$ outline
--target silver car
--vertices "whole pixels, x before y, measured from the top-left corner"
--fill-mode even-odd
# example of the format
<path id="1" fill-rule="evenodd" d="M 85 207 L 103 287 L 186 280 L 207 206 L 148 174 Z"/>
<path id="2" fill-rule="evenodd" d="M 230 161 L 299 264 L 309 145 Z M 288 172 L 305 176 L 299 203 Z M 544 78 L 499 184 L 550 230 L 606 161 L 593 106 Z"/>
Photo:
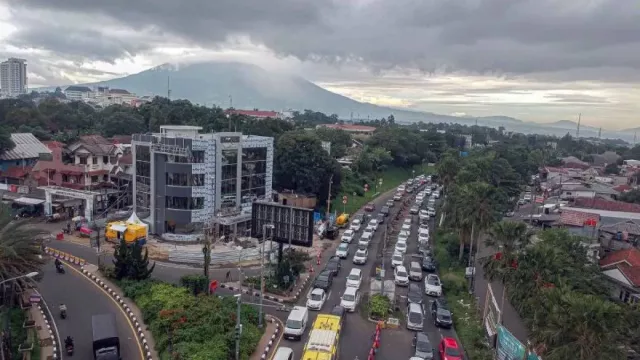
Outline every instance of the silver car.
<path id="1" fill-rule="evenodd" d="M 414 337 L 413 341 L 413 345 L 415 349 L 414 357 L 421 359 L 427 360 L 431 360 L 435 358 L 434 354 L 435 352 L 434 348 L 428 337 L 425 333 L 421 332 L 417 332 Z"/>
<path id="2" fill-rule="evenodd" d="M 424 316 L 423 310 L 421 304 L 409 303 L 407 310 L 407 320 L 406 327 L 410 330 L 422 331 L 423 328 Z"/>

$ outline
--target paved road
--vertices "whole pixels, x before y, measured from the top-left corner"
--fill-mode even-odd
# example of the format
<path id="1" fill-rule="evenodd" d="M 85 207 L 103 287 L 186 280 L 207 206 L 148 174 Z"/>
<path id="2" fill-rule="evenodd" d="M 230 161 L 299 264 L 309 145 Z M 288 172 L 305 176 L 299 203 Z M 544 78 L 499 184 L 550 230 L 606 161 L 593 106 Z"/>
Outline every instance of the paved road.
<path id="1" fill-rule="evenodd" d="M 382 342 L 391 343 L 393 346 L 382 346 L 379 351 L 380 358 L 385 359 L 409 359 L 414 353 L 414 349 L 412 343 L 415 331 L 406 330 L 406 314 L 408 287 L 402 287 L 396 286 L 395 290 L 399 300 L 397 305 L 401 310 L 402 314 L 401 323 L 401 328 L 398 330 L 385 332 Z M 404 266 L 409 270 L 411 261 L 417 261 L 421 264 L 421 257 L 412 255 L 418 255 L 418 235 L 419 219 L 418 215 L 411 215 L 407 208 L 400 217 L 399 225 L 397 230 L 393 232 L 385 251 L 385 258 L 386 278 L 393 280 L 393 272 L 390 267 L 391 257 L 393 254 L 399 228 L 406 217 L 412 219 L 412 228 L 404 261 Z M 417 282 L 413 282 L 419 285 L 423 293 L 423 302 L 425 311 L 423 332 L 427 335 L 437 353 L 437 347 L 440 341 L 444 337 L 457 337 L 454 329 L 442 329 L 435 326 L 434 321 L 430 313 L 431 302 L 434 298 L 424 295 L 424 280 Z M 435 233 L 435 217 L 429 221 L 429 224 L 432 240 Z M 426 209 L 428 198 L 425 198 L 422 207 Z M 411 195 L 411 207 L 414 203 L 414 194 Z M 422 274 L 426 277 L 427 273 Z"/>
<path id="2" fill-rule="evenodd" d="M 142 352 L 133 329 L 129 323 L 127 317 L 116 302 L 99 287 L 78 272 L 66 266 L 66 274 L 57 274 L 52 261 L 43 267 L 44 278 L 39 284 L 38 289 L 49 305 L 53 314 L 57 316 L 56 323 L 61 337 L 73 336 L 75 345 L 75 352 L 72 358 L 83 359 L 92 359 L 92 316 L 97 314 L 112 313 L 116 315 L 117 326 L 120 339 L 122 358 L 128 360 L 143 359 Z M 58 305 L 62 303 L 67 305 L 68 317 L 64 320 L 59 317 Z"/>

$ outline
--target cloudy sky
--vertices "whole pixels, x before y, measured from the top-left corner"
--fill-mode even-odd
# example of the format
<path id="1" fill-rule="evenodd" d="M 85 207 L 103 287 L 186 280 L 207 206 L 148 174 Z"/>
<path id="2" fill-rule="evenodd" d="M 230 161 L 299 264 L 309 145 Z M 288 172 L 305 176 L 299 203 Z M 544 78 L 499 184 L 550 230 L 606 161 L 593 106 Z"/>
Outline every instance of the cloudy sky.
<path id="1" fill-rule="evenodd" d="M 640 126 L 640 7 L 637 0 L 226 0 L 111 0 L 107 1 L 67 0 L 0 0 L 0 58 L 15 56 L 27 59 L 30 85 L 56 85 L 108 79 L 137 72 L 167 62 L 185 62 L 220 59 L 253 63 L 270 70 L 281 70 L 301 75 L 328 89 L 361 101 L 439 113 L 471 116 L 504 115 L 537 122 L 550 122 L 564 119 L 575 120 L 581 112 L 583 124 L 618 129 Z"/>

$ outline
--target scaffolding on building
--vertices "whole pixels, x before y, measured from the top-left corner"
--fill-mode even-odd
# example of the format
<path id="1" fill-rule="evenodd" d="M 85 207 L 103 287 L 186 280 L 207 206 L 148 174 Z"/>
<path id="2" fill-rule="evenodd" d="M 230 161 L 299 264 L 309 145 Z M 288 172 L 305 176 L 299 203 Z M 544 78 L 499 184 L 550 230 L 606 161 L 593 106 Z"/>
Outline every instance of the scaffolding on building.
<path id="1" fill-rule="evenodd" d="M 176 156 L 187 157 L 191 157 L 191 152 L 189 148 L 175 145 L 171 145 L 160 143 L 153 143 L 151 146 L 151 151 L 157 153 Z"/>

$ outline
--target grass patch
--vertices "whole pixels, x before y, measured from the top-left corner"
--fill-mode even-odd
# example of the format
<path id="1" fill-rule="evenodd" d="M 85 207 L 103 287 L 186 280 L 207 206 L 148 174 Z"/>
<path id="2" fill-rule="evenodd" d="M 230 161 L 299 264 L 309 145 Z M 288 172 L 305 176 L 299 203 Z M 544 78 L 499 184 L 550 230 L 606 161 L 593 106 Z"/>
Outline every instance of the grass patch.
<path id="1" fill-rule="evenodd" d="M 22 360 L 22 355 L 18 349 L 20 345 L 25 343 L 27 340 L 27 329 L 23 328 L 23 324 L 26 319 L 26 314 L 24 310 L 17 308 L 10 308 L 7 310 L 3 311 L 0 317 L 0 323 L 4 327 L 7 315 L 9 318 L 9 323 L 11 334 L 11 359 L 16 360 Z"/>
<path id="2" fill-rule="evenodd" d="M 395 188 L 408 179 L 414 174 L 417 176 L 421 174 L 431 174 L 435 172 L 435 168 L 425 165 L 417 165 L 411 169 L 391 167 L 380 174 L 363 175 L 347 170 L 343 170 L 342 189 L 340 194 L 336 199 L 336 204 L 334 208 L 339 212 L 345 212 L 349 214 L 353 214 L 367 203 L 371 201 L 381 194 Z M 348 196 L 348 202 L 345 206 L 341 202 L 344 195 Z M 369 191 L 365 193 L 364 188 L 365 183 L 369 185 Z M 379 179 L 382 179 L 382 185 L 379 185 Z M 415 173 L 411 172 L 415 169 Z"/>
<path id="3" fill-rule="evenodd" d="M 439 264 L 440 275 L 443 286 L 443 292 L 452 313 L 456 332 L 469 359 L 477 360 L 493 360 L 493 351 L 489 348 L 484 335 L 481 316 L 477 311 L 477 304 L 474 297 L 468 293 L 468 283 L 465 277 L 465 268 L 462 264 L 466 262 L 464 258 L 460 263 L 457 256 L 458 246 L 458 238 L 454 234 L 438 232 L 435 237 L 435 244 L 434 255 Z"/>
<path id="4" fill-rule="evenodd" d="M 34 347 L 31 354 L 31 359 L 36 360 L 42 359 L 41 358 L 41 351 L 42 351 L 39 340 L 37 330 L 33 328 L 29 330 L 33 333 L 32 337 L 34 340 Z"/>

